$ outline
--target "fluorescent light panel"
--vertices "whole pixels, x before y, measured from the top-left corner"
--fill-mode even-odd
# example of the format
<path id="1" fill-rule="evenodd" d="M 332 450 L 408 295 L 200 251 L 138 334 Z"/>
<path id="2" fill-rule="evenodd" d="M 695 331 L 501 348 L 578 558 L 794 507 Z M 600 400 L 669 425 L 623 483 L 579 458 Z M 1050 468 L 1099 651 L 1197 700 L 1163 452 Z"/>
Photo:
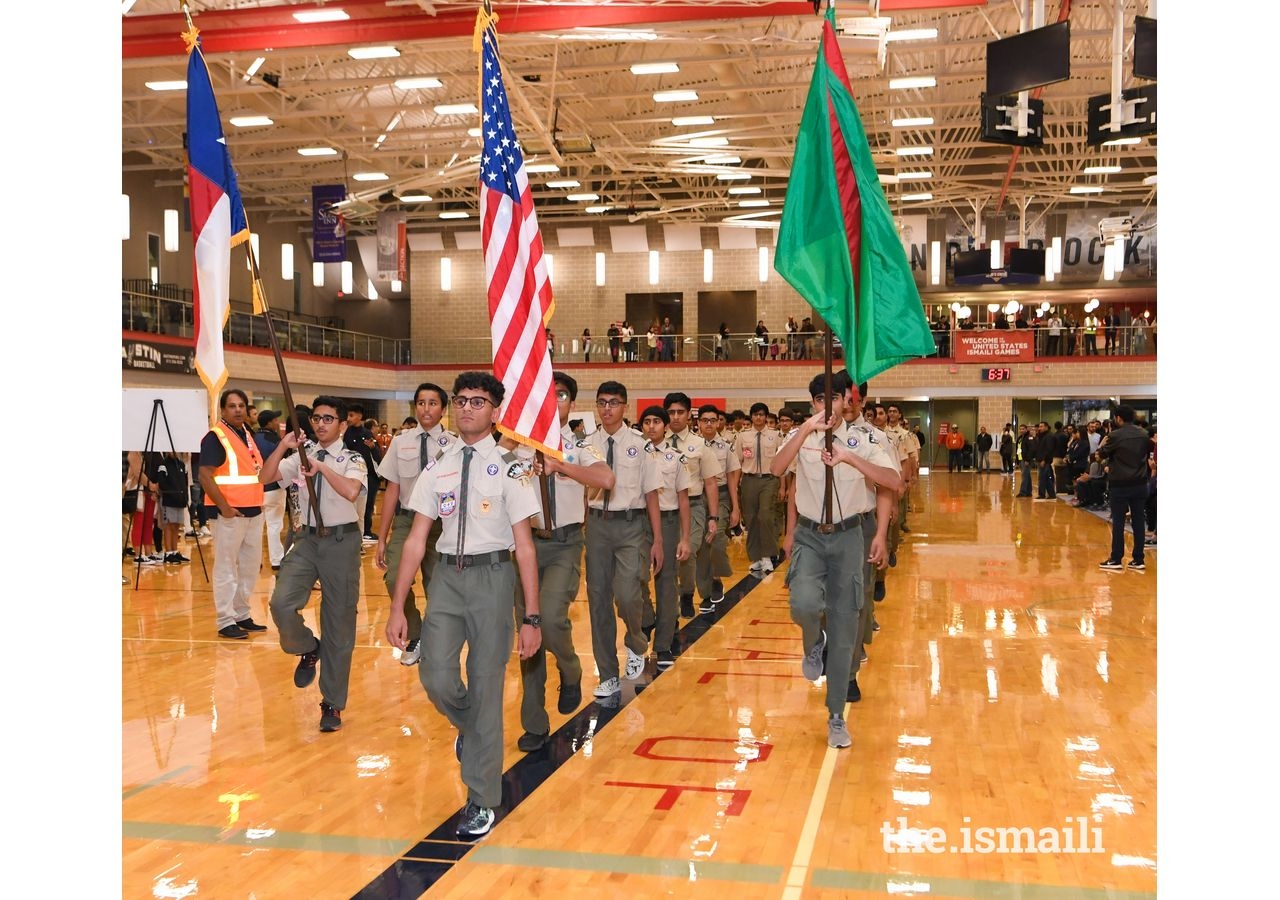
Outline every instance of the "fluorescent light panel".
<path id="1" fill-rule="evenodd" d="M 687 116 L 685 117 L 675 117 L 671 119 L 672 125 L 678 127 L 689 127 L 715 124 L 716 119 L 712 116 Z"/>
<path id="2" fill-rule="evenodd" d="M 884 40 L 888 42 L 915 40 L 923 40 L 936 39 L 938 36 L 938 29 L 930 27 L 928 28 L 906 29 L 895 31 L 890 31 L 885 35 Z"/>
<path id="3" fill-rule="evenodd" d="M 387 180 L 389 176 L 385 173 L 381 172 L 358 172 L 351 176 L 354 181 L 372 181 Z"/>
<path id="4" fill-rule="evenodd" d="M 931 116 L 924 116 L 920 117 L 909 117 L 893 119 L 891 124 L 895 127 L 910 127 L 929 126 L 934 124 L 934 118 Z"/>
<path id="5" fill-rule="evenodd" d="M 334 156 L 339 154 L 335 148 L 328 147 L 306 147 L 297 149 L 298 154 L 303 156 L 312 157 Z"/>
<path id="6" fill-rule="evenodd" d="M 399 199 L 402 202 L 429 202 L 433 199 L 431 196 L 424 193 L 408 193 L 400 196 Z"/>
<path id="7" fill-rule="evenodd" d="M 672 90 L 670 91 L 662 91 L 653 93 L 653 98 L 655 102 L 690 102 L 699 100 L 697 92 L 692 90 Z"/>
<path id="8" fill-rule="evenodd" d="M 631 65 L 630 70 L 634 75 L 677 73 L 681 70 L 676 62 L 652 62 L 650 63 L 639 63 Z"/>
<path id="9" fill-rule="evenodd" d="M 537 173 L 553 173 L 559 171 L 559 165 L 548 163 L 537 163 L 535 164 L 530 164 L 525 167 L 526 172 L 530 174 Z"/>
<path id="10" fill-rule="evenodd" d="M 1070 194 L 1082 195 L 1085 194 L 1099 194 L 1103 192 L 1103 188 L 1100 186 L 1072 186 L 1069 191 Z"/>
<path id="11" fill-rule="evenodd" d="M 930 170 L 917 170 L 915 171 L 903 172 L 898 174 L 899 181 L 918 180 L 933 178 L 933 172 Z"/>
<path id="12" fill-rule="evenodd" d="M 752 195 L 759 194 L 763 191 L 760 187 L 748 186 L 742 187 L 732 187 L 727 190 L 730 195 Z"/>
<path id="13" fill-rule="evenodd" d="M 749 199 L 747 200 L 740 200 L 737 205 L 741 208 L 751 208 L 766 207 L 770 206 L 770 201 L 767 199 Z"/>
<path id="14" fill-rule="evenodd" d="M 932 200 L 933 196 L 932 193 L 924 192 L 926 193 L 903 194 L 901 198 L 904 201 L 925 201 Z"/>
<path id="15" fill-rule="evenodd" d="M 1092 165 L 1084 168 L 1083 171 L 1084 174 L 1114 174 L 1122 171 L 1121 165 Z"/>
<path id="16" fill-rule="evenodd" d="M 936 86 L 936 78 L 932 76 L 913 76 L 911 77 L 903 77 L 891 79 L 889 83 L 889 89 L 931 88 Z"/>
<path id="17" fill-rule="evenodd" d="M 598 200 L 600 196 L 596 193 L 579 193 L 577 194 L 567 194 L 565 199 L 576 202 L 589 202 Z"/>
<path id="18" fill-rule="evenodd" d="M 400 57 L 400 52 L 393 46 L 373 46 L 369 47 L 357 47 L 351 48 L 347 51 L 349 56 L 354 59 L 362 60 Z"/>
<path id="19" fill-rule="evenodd" d="M 251 65 L 247 69 L 245 73 L 244 80 L 250 80 L 265 62 L 265 57 L 257 57 Z"/>
<path id="20" fill-rule="evenodd" d="M 268 116 L 264 115 L 252 115 L 248 116 L 234 116 L 229 119 L 230 124 L 237 127 L 256 127 L 274 125 L 274 120 Z"/>
<path id="21" fill-rule="evenodd" d="M 1140 144 L 1142 141 L 1142 137 L 1123 137 L 1120 138 L 1104 141 L 1101 146 L 1128 146 Z"/>
<path id="22" fill-rule="evenodd" d="M 896 155 L 900 157 L 919 156 L 926 156 L 934 154 L 933 147 L 929 146 L 913 146 L 909 147 L 900 147 L 895 150 Z"/>
<path id="23" fill-rule="evenodd" d="M 349 16 L 344 10 L 337 8 L 321 9 L 298 12 L 292 14 L 293 18 L 300 23 L 314 23 L 340 21 L 349 20 Z"/>
<path id="24" fill-rule="evenodd" d="M 469 218 L 469 214 L 467 211 L 446 211 L 442 212 L 437 216 L 441 219 L 462 219 Z"/>
<path id="25" fill-rule="evenodd" d="M 741 157 L 730 155 L 712 155 L 703 158 L 703 163 L 711 165 L 736 165 L 741 163 Z"/>
<path id="26" fill-rule="evenodd" d="M 584 209 L 584 212 L 591 214 L 601 214 L 609 211 L 613 208 L 608 205 L 598 205 L 596 206 L 589 206 Z"/>
<path id="27" fill-rule="evenodd" d="M 748 172 L 722 172 L 717 175 L 717 180 L 748 180 L 753 176 Z"/>
<path id="28" fill-rule="evenodd" d="M 459 115 L 478 114 L 478 109 L 474 104 L 468 103 L 458 103 L 456 104 L 446 104 L 438 105 L 433 108 L 435 113 L 439 115 Z"/>
<path id="29" fill-rule="evenodd" d="M 444 87 L 444 82 L 438 78 L 434 78 L 429 75 L 426 75 L 414 78 L 397 78 L 394 85 L 402 90 L 410 91 L 421 90 L 425 88 L 433 88 Z"/>
<path id="30" fill-rule="evenodd" d="M 169 81 L 151 81 L 145 82 L 145 86 L 154 91 L 168 91 L 185 90 L 188 83 L 184 80 L 171 80 Z"/>

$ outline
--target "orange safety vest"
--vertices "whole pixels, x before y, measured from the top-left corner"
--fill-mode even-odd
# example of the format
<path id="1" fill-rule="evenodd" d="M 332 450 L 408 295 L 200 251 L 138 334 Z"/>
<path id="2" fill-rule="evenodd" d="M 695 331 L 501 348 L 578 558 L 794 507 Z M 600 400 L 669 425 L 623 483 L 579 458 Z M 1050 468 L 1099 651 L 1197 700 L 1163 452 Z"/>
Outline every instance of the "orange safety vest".
<path id="1" fill-rule="evenodd" d="M 946 439 L 946 447 L 949 449 L 958 450 L 963 448 L 964 444 L 964 438 L 960 432 L 949 432 Z"/>
<path id="2" fill-rule="evenodd" d="M 232 441 L 219 423 L 210 428 L 224 448 L 225 458 L 222 464 L 215 469 L 213 479 L 231 507 L 261 507 L 264 502 L 264 486 L 258 481 L 258 473 L 264 463 L 251 435 L 248 446 L 241 440 Z M 206 506 L 217 506 L 214 501 L 207 493 L 204 501 Z"/>

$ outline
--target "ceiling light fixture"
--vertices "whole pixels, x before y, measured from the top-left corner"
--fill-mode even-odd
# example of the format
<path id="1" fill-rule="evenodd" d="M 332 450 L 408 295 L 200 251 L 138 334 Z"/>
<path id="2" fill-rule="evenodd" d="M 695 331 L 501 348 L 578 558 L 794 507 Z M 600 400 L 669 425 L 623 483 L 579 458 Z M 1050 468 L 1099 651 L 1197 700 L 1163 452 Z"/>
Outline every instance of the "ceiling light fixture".
<path id="1" fill-rule="evenodd" d="M 904 194 L 901 198 L 904 201 L 926 201 L 934 199 L 932 193 L 925 192 L 925 193 Z"/>
<path id="2" fill-rule="evenodd" d="M 1084 168 L 1083 171 L 1084 174 L 1114 174 L 1122 171 L 1121 165 L 1092 165 Z"/>
<path id="3" fill-rule="evenodd" d="M 631 74 L 640 75 L 677 73 L 681 70 L 676 62 L 653 62 L 651 63 L 638 63 L 630 66 Z"/>
<path id="4" fill-rule="evenodd" d="M 398 88 L 407 90 L 418 89 L 431 89 L 443 87 L 442 81 L 438 78 L 429 76 L 422 76 L 420 77 L 408 77 L 397 79 L 393 84 Z"/>
<path id="5" fill-rule="evenodd" d="M 371 47 L 359 47 L 351 48 L 347 51 L 349 56 L 354 59 L 363 60 L 400 57 L 400 53 L 398 49 L 393 46 L 373 46 Z"/>
<path id="6" fill-rule="evenodd" d="M 717 175 L 717 180 L 748 180 L 753 176 L 748 172 L 722 172 Z"/>
<path id="7" fill-rule="evenodd" d="M 710 165 L 736 165 L 741 163 L 741 158 L 737 156 L 727 155 L 711 155 L 703 158 L 703 163 Z"/>
<path id="8" fill-rule="evenodd" d="M 936 86 L 936 78 L 932 76 L 912 76 L 891 79 L 889 82 L 889 89 L 931 88 Z"/>
<path id="9" fill-rule="evenodd" d="M 1102 142 L 1101 146 L 1107 147 L 1112 146 L 1128 146 L 1140 144 L 1142 141 L 1142 137 L 1122 137 Z"/>
<path id="10" fill-rule="evenodd" d="M 908 147 L 900 147 L 895 150 L 895 154 L 900 157 L 919 156 L 928 156 L 933 154 L 934 151 L 932 146 L 912 146 Z"/>
<path id="11" fill-rule="evenodd" d="M 688 102 L 697 101 L 699 97 L 696 91 L 690 90 L 673 90 L 669 91 L 661 91 L 653 93 L 653 100 L 656 102 Z"/>
<path id="12" fill-rule="evenodd" d="M 906 29 L 895 31 L 890 31 L 884 35 L 885 42 L 890 42 L 914 40 L 921 40 L 936 39 L 938 36 L 938 28 L 929 27 L 928 28 Z"/>
<path id="13" fill-rule="evenodd" d="M 424 193 L 407 193 L 400 196 L 399 199 L 402 202 L 431 202 L 433 198 L 431 196 Z"/>
<path id="14" fill-rule="evenodd" d="M 577 202 L 589 202 L 598 200 L 600 196 L 596 193 L 579 193 L 566 195 L 566 200 Z"/>
<path id="15" fill-rule="evenodd" d="M 589 214 L 601 214 L 610 211 L 613 207 L 606 205 L 598 205 L 596 206 L 590 206 L 585 208 L 584 211 Z"/>
<path id="16" fill-rule="evenodd" d="M 310 157 L 333 156 L 338 155 L 338 151 L 334 148 L 328 147 L 305 147 L 297 149 L 298 154 L 304 156 Z"/>
<path id="17" fill-rule="evenodd" d="M 744 186 L 740 187 L 732 187 L 727 190 L 730 195 L 751 195 L 763 193 L 761 187 L 750 186 Z"/>
<path id="18" fill-rule="evenodd" d="M 293 13 L 292 17 L 298 22 L 306 24 L 349 20 L 349 16 L 345 11 L 339 8 L 319 9 Z"/>
<path id="19" fill-rule="evenodd" d="M 265 115 L 252 115 L 248 116 L 234 116 L 229 119 L 230 124 L 237 127 L 251 127 L 266 126 L 274 124 L 274 120 Z"/>
<path id="20" fill-rule="evenodd" d="M 931 116 L 924 116 L 920 117 L 910 117 L 893 119 L 891 124 L 895 127 L 910 127 L 929 126 L 934 124 L 934 118 Z"/>
<path id="21" fill-rule="evenodd" d="M 389 176 L 383 172 L 358 172 L 351 176 L 354 181 L 373 181 L 388 180 Z"/>
<path id="22" fill-rule="evenodd" d="M 1150 186 L 1157 185 L 1157 174 L 1152 174 L 1143 178 L 1143 185 Z"/>
<path id="23" fill-rule="evenodd" d="M 257 57 L 254 61 L 247 69 L 243 78 L 244 81 L 250 81 L 265 62 L 265 57 Z"/>
<path id="24" fill-rule="evenodd" d="M 433 107 L 435 113 L 442 116 L 451 115 L 473 115 L 478 113 L 478 109 L 474 104 L 468 103 L 458 103 L 456 104 L 444 104 Z"/>
<path id="25" fill-rule="evenodd" d="M 725 137 L 689 137 L 688 142 L 689 146 L 706 148 L 713 147 L 724 147 L 729 145 L 729 140 Z"/>
<path id="26" fill-rule="evenodd" d="M 1099 194 L 1103 192 L 1103 187 L 1099 186 L 1073 186 L 1069 188 L 1069 193 L 1074 195 Z"/>
<path id="27" fill-rule="evenodd" d="M 750 208 L 767 207 L 771 205 L 770 200 L 762 198 L 760 199 L 751 199 L 738 201 L 738 206 L 741 208 Z"/>
<path id="28" fill-rule="evenodd" d="M 580 187 L 580 182 L 575 179 L 563 179 L 546 182 L 545 186 L 549 188 L 573 188 Z"/>
<path id="29" fill-rule="evenodd" d="M 598 41 L 602 40 L 619 41 L 651 41 L 657 39 L 657 34 L 653 31 L 619 29 L 604 27 L 576 27 L 570 31 L 558 33 L 554 36 L 563 40 L 591 40 Z"/>
<path id="30" fill-rule="evenodd" d="M 930 170 L 918 170 L 899 173 L 898 177 L 900 181 L 931 179 L 934 173 Z"/>
<path id="31" fill-rule="evenodd" d="M 675 117 L 671 119 L 672 125 L 678 127 L 689 127 L 715 124 L 716 119 L 712 116 L 707 116 L 695 116 Z"/>
<path id="32" fill-rule="evenodd" d="M 469 213 L 465 211 L 456 210 L 454 211 L 445 211 L 438 214 L 438 218 L 443 219 L 462 219 L 469 218 Z"/>
<path id="33" fill-rule="evenodd" d="M 145 82 L 145 86 L 154 91 L 170 91 L 185 90 L 188 83 L 184 80 L 171 80 L 169 81 L 151 81 Z"/>

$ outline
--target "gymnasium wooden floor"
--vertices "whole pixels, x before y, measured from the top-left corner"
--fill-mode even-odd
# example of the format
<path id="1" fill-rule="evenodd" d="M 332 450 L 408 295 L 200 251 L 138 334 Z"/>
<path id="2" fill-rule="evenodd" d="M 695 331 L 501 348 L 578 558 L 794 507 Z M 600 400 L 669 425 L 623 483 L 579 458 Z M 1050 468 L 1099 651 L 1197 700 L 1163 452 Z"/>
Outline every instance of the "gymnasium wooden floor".
<path id="1" fill-rule="evenodd" d="M 143 567 L 140 585 L 123 585 L 123 893 L 124 897 L 387 898 L 478 896 L 820 898 L 910 895 L 1040 900 L 1155 897 L 1156 882 L 1156 551 L 1148 552 L 1146 573 L 1099 571 L 1110 545 L 1108 524 L 1065 503 L 1014 498 L 1008 476 L 940 473 L 921 479 L 908 525 L 861 677 L 862 700 L 847 708 L 853 747 L 828 750 L 822 685 L 802 678 L 799 630 L 789 621 L 784 566 L 763 581 L 749 576 L 741 545 L 734 547 L 730 595 L 714 614 L 681 621 L 677 664 L 656 679 L 653 664 L 613 709 L 590 701 L 595 684 L 584 588 L 573 608 L 576 641 L 584 662 L 584 706 L 568 718 L 554 712 L 556 674 L 549 679 L 553 742 L 533 755 L 517 751 L 519 687 L 515 657 L 508 669 L 504 803 L 494 830 L 474 846 L 455 841 L 452 824 L 466 799 L 453 753 L 454 731 L 428 702 L 414 668 L 402 666 L 382 635 L 388 597 L 367 550 L 349 703 L 340 733 L 318 733 L 318 687 L 293 688 L 294 658 L 279 650 L 275 629 L 235 642 L 216 636 L 210 588 L 190 539 L 191 564 Z M 265 624 L 272 573 L 265 564 L 251 610 Z"/>

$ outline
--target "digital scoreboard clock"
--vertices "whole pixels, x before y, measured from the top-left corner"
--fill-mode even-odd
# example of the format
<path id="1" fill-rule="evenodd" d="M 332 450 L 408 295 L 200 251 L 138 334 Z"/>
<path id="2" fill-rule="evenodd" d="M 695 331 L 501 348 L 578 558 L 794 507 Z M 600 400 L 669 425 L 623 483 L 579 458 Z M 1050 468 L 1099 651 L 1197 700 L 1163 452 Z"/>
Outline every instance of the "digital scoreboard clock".
<path id="1" fill-rule="evenodd" d="M 1006 382 L 1011 381 L 1011 369 L 1006 367 L 1002 368 L 992 368 L 982 368 L 982 380 L 985 382 Z"/>

